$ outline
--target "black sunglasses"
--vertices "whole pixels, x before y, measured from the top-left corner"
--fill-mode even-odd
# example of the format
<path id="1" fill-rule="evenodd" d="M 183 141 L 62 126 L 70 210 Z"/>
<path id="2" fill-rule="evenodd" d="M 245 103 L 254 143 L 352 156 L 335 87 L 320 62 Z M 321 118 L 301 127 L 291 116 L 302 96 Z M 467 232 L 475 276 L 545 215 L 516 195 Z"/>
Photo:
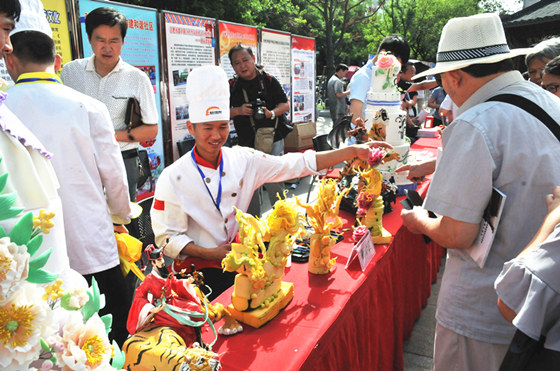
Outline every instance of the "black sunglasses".
<path id="1" fill-rule="evenodd" d="M 559 84 L 556 84 L 552 83 L 550 84 L 541 86 L 544 87 L 542 88 L 554 94 L 556 94 L 557 93 L 560 86 Z"/>
<path id="2" fill-rule="evenodd" d="M 435 80 L 439 86 L 442 86 L 442 83 L 441 74 L 435 74 L 434 77 Z"/>

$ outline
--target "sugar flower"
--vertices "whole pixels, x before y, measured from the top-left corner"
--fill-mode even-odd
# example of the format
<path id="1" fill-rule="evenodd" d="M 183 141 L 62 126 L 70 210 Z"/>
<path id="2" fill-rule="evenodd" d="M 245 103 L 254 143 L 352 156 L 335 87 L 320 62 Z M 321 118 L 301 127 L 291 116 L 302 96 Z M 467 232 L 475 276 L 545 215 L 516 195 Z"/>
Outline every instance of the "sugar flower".
<path id="1" fill-rule="evenodd" d="M 0 238 L 0 303 L 1 303 L 9 299 L 13 292 L 15 292 L 28 276 L 28 266 L 30 257 L 25 246 L 19 246 L 12 242 L 9 237 Z"/>
<path id="2" fill-rule="evenodd" d="M 61 305 L 64 309 L 69 310 L 77 310 L 82 308 L 89 299 L 88 294 L 81 288 L 74 288 L 64 294 L 61 299 Z"/>
<path id="3" fill-rule="evenodd" d="M 374 167 L 380 164 L 385 156 L 386 154 L 385 152 L 377 148 L 375 148 L 370 151 L 368 158 L 368 163 L 370 167 Z"/>
<path id="4" fill-rule="evenodd" d="M 110 361 L 113 352 L 113 348 L 110 344 L 105 330 L 105 326 L 103 322 L 97 314 L 93 315 L 85 324 L 81 312 L 69 312 L 66 324 L 63 328 L 61 340 L 64 346 L 64 350 L 60 353 L 56 354 L 59 366 L 64 370 L 86 371 L 87 370 L 111 370 Z"/>
<path id="5" fill-rule="evenodd" d="M 45 234 L 49 234 L 50 230 L 50 229 L 54 227 L 54 223 L 50 220 L 55 216 L 55 212 L 47 212 L 43 209 L 41 209 L 39 215 L 39 216 L 33 218 L 33 228 L 37 228 Z"/>
<path id="6" fill-rule="evenodd" d="M 41 350 L 40 338 L 56 333 L 57 327 L 52 318 L 52 313 L 46 302 L 42 300 L 42 289 L 38 286 L 24 282 L 8 301 L 0 306 L 0 369 L 28 369 L 28 365 L 39 357 Z"/>
<path id="7" fill-rule="evenodd" d="M 353 231 L 352 237 L 353 241 L 357 243 L 368 231 L 368 228 L 365 226 L 363 225 L 359 225 L 361 226 L 356 227 Z"/>
<path id="8" fill-rule="evenodd" d="M 380 68 L 385 69 L 389 68 L 394 65 L 397 61 L 396 57 L 390 54 L 380 53 L 380 54 L 377 60 L 376 65 Z"/>

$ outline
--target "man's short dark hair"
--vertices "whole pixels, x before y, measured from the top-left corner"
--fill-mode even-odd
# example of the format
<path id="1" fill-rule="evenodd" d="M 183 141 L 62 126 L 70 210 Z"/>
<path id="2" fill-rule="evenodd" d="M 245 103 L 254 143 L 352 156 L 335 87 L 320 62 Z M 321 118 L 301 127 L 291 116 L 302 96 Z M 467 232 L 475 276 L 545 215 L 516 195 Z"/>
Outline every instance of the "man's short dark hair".
<path id="1" fill-rule="evenodd" d="M 336 67 L 335 71 L 337 72 L 341 70 L 347 71 L 349 69 L 347 65 L 345 64 L 338 64 Z"/>
<path id="2" fill-rule="evenodd" d="M 544 73 L 549 74 L 555 75 L 560 77 L 560 56 L 557 56 L 547 63 L 545 67 L 544 68 Z"/>
<path id="3" fill-rule="evenodd" d="M 408 61 L 410 56 L 410 47 L 404 38 L 397 34 L 393 34 L 385 37 L 382 41 L 378 49 L 377 53 L 379 54 L 380 51 L 383 50 L 392 54 L 396 57 L 401 59 L 401 65 L 405 65 Z"/>
<path id="4" fill-rule="evenodd" d="M 54 63 L 56 56 L 56 49 L 55 44 L 52 38 L 44 33 L 39 31 L 29 30 L 18 32 L 10 37 L 13 48 L 13 53 L 24 66 L 29 62 L 44 65 L 50 65 Z"/>
<path id="5" fill-rule="evenodd" d="M 460 69 L 473 77 L 479 78 L 489 76 L 497 73 L 504 72 L 508 72 L 514 70 L 513 64 L 511 59 L 507 59 L 498 62 L 486 64 L 474 64 Z"/>
<path id="6" fill-rule="evenodd" d="M 253 52 L 251 48 L 252 47 L 245 46 L 241 44 L 237 44 L 229 50 L 228 55 L 230 62 L 232 61 L 232 57 L 234 53 L 244 50 L 248 52 L 250 56 L 253 56 Z"/>
<path id="7" fill-rule="evenodd" d="M 9 18 L 11 18 L 17 22 L 19 20 L 21 12 L 21 6 L 19 0 L 0 0 L 0 13 L 4 13 Z"/>
<path id="8" fill-rule="evenodd" d="M 403 64 L 401 68 L 401 72 L 404 73 L 406 73 L 409 67 L 414 66 L 414 62 L 408 61 L 408 62 Z"/>
<path id="9" fill-rule="evenodd" d="M 86 24 L 86 32 L 90 41 L 92 36 L 95 29 L 101 25 L 105 25 L 111 27 L 118 25 L 120 26 L 122 39 L 124 40 L 127 32 L 128 25 L 126 17 L 115 9 L 108 7 L 101 7 L 95 9 L 87 14 L 85 22 Z"/>

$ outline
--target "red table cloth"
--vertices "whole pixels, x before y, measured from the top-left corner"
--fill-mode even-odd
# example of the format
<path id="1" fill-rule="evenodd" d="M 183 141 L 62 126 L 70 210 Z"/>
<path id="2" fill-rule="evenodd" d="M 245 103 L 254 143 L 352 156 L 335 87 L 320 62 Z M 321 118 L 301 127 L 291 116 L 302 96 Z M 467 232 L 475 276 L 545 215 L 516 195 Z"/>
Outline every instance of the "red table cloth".
<path id="1" fill-rule="evenodd" d="M 294 282 L 294 298 L 278 316 L 258 330 L 245 325 L 243 333 L 229 337 L 220 336 L 212 349 L 218 354 L 224 371 L 239 370 L 403 370 L 403 339 L 410 337 L 414 323 L 427 303 L 431 290 L 431 284 L 436 281 L 444 249 L 433 243 L 426 245 L 421 236 L 410 233 L 402 224 L 400 213 L 402 207 L 397 200 L 392 212 L 384 216 L 383 225 L 394 237 L 389 245 L 376 245 L 376 255 L 363 273 L 356 258 L 346 270 L 345 265 L 352 248 L 351 231 L 345 232 L 344 239 L 333 248 L 331 256 L 337 258 L 334 272 L 328 275 L 315 275 L 308 273 L 307 264 L 294 263 L 287 269 L 283 281 Z M 435 138 L 422 138 L 413 145 L 413 150 L 434 154 L 441 141 Z M 233 287 L 215 300 L 229 306 Z M 351 227 L 355 217 L 342 211 L 339 215 L 345 220 L 344 228 Z M 428 185 L 428 180 L 419 187 L 419 193 L 424 195 Z M 208 343 L 213 337 L 207 332 L 203 337 Z"/>

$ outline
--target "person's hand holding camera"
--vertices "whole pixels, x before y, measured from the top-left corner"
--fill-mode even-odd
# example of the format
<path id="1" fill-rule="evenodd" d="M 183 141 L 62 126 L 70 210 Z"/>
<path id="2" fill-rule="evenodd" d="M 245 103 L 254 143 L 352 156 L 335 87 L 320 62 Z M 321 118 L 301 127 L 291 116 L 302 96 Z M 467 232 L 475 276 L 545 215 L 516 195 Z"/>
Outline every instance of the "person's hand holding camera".
<path id="1" fill-rule="evenodd" d="M 253 114 L 253 105 L 250 103 L 247 103 L 235 108 L 236 112 L 235 116 L 252 116 Z"/>

